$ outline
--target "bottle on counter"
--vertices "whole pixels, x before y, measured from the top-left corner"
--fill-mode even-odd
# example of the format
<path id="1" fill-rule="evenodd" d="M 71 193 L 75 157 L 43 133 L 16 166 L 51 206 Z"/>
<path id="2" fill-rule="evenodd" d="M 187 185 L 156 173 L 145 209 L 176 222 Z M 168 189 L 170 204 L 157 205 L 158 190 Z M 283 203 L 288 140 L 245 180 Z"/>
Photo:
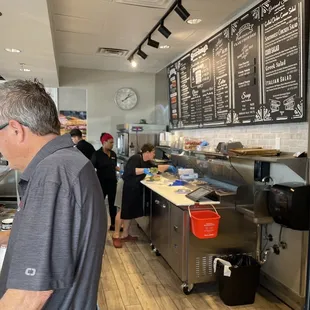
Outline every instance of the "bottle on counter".
<path id="1" fill-rule="evenodd" d="M 129 147 L 129 155 L 130 157 L 134 155 L 135 155 L 136 151 L 135 153 L 135 147 L 132 141 Z"/>

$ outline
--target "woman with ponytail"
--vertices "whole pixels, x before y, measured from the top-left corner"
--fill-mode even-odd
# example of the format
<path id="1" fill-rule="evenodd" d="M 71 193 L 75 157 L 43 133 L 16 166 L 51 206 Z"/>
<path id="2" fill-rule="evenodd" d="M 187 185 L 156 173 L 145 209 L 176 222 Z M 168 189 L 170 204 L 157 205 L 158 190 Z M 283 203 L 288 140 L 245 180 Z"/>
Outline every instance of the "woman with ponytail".
<path id="1" fill-rule="evenodd" d="M 93 164 L 97 171 L 97 175 L 98 177 L 103 191 L 104 197 L 108 196 L 109 210 L 111 221 L 110 231 L 115 231 L 115 219 L 117 211 L 115 204 L 115 199 L 117 184 L 117 180 L 116 173 L 119 169 L 117 166 L 117 156 L 113 150 L 114 140 L 112 135 L 108 133 L 102 133 L 100 139 L 102 147 L 96 151 L 93 155 L 91 160 Z"/>
<path id="2" fill-rule="evenodd" d="M 117 248 L 121 248 L 123 243 L 137 240 L 137 237 L 131 236 L 129 233 L 129 229 L 132 219 L 138 218 L 144 216 L 143 201 L 143 186 L 140 182 L 148 175 L 152 175 L 150 167 L 156 167 L 152 161 L 155 156 L 155 148 L 152 144 L 148 143 L 142 146 L 140 153 L 130 157 L 125 167 L 123 177 L 122 175 L 123 185 L 121 196 L 121 209 L 117 216 L 115 231 L 112 238 L 114 247 Z M 174 166 L 166 165 L 158 165 L 157 167 L 160 172 L 168 171 L 176 174 L 176 169 Z M 123 232 L 120 236 L 121 222 L 123 223 Z"/>

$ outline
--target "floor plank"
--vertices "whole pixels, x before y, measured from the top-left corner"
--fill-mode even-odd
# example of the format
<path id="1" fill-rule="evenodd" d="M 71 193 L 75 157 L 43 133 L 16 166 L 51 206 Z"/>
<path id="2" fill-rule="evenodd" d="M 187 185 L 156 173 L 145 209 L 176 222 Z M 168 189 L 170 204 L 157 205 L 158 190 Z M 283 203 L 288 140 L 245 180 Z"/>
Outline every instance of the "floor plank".
<path id="1" fill-rule="evenodd" d="M 105 300 L 104 289 L 104 284 L 101 280 L 101 278 L 99 282 L 98 295 L 98 303 L 100 310 L 107 309 L 106 298 Z"/>
<path id="2" fill-rule="evenodd" d="M 144 274 L 142 273 L 152 272 L 152 269 L 148 262 L 143 255 L 142 256 L 140 251 L 138 252 L 131 252 L 136 263 L 141 273 Z"/>
<path id="3" fill-rule="evenodd" d="M 144 310 L 158 310 L 160 309 L 148 286 L 146 284 L 142 276 L 138 274 L 130 274 L 129 277 L 140 301 L 141 305 Z"/>
<path id="4" fill-rule="evenodd" d="M 139 273 L 139 269 L 135 261 L 133 256 L 132 255 L 129 251 L 127 252 L 123 250 L 125 249 L 120 249 L 119 254 L 126 270 L 127 274 L 138 273 Z"/>
<path id="5" fill-rule="evenodd" d="M 108 247 L 107 251 L 109 254 L 108 256 L 117 285 L 122 298 L 123 302 L 125 306 L 134 305 L 140 305 L 139 299 L 138 298 L 128 276 L 126 272 L 126 270 L 117 252 L 116 253 L 110 249 Z"/>
<path id="6" fill-rule="evenodd" d="M 112 271 L 108 271 L 104 272 L 102 277 L 101 278 L 102 283 L 104 283 L 103 287 L 103 291 L 113 291 L 118 290 L 118 287 L 116 282 L 115 279 L 112 269 L 110 270 Z"/>
<path id="7" fill-rule="evenodd" d="M 125 308 L 123 304 L 121 296 L 119 291 L 117 290 L 113 291 L 106 291 L 104 292 L 108 309 L 111 310 L 124 310 Z"/>
<path id="8" fill-rule="evenodd" d="M 162 285 L 149 285 L 150 290 L 156 301 L 159 306 L 160 309 L 165 310 L 177 310 L 177 308 L 175 304 L 172 300 L 167 292 Z"/>
<path id="9" fill-rule="evenodd" d="M 128 310 L 143 310 L 142 306 L 138 305 L 133 305 L 135 306 L 126 306 L 125 309 Z"/>
<path id="10" fill-rule="evenodd" d="M 136 243 L 139 249 L 147 261 L 156 258 L 156 256 L 154 252 L 152 252 L 150 247 L 149 244 L 146 243 L 141 241 L 137 241 Z"/>
<path id="11" fill-rule="evenodd" d="M 109 260 L 107 256 L 108 255 L 104 255 L 103 257 L 102 266 L 101 273 L 101 277 L 103 277 L 104 272 L 107 272 L 112 270 Z"/>
<path id="12" fill-rule="evenodd" d="M 135 254 L 133 253 L 138 253 L 141 257 L 141 252 L 139 248 L 136 244 L 135 242 L 126 242 L 124 246 L 128 249 L 130 253 Z"/>

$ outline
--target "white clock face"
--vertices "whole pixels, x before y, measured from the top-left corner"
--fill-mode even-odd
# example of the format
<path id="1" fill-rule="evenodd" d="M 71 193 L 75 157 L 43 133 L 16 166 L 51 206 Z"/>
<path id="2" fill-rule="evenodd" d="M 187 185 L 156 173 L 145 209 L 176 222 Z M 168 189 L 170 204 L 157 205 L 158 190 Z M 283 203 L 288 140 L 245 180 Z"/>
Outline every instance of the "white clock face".
<path id="1" fill-rule="evenodd" d="M 137 95 L 134 90 L 133 90 L 129 88 L 122 88 L 118 90 L 115 95 L 115 101 L 121 109 L 125 110 L 129 110 L 133 109 L 136 105 L 138 101 Z"/>

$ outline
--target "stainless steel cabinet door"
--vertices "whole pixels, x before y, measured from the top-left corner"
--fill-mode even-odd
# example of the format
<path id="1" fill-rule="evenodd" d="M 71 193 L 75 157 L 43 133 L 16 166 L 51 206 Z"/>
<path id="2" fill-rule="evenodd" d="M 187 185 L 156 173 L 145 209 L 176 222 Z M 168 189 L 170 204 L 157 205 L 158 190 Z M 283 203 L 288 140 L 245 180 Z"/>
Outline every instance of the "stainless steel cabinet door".
<path id="1" fill-rule="evenodd" d="M 184 252 L 185 246 L 184 225 L 183 220 L 184 216 L 184 212 L 188 212 L 182 210 L 176 206 L 171 204 L 170 211 L 171 216 L 170 227 L 170 232 L 171 240 L 170 244 L 171 250 L 171 259 L 173 262 L 172 267 L 175 272 L 179 277 L 180 279 L 184 279 L 183 272 L 183 268 L 186 262 L 184 258 L 185 257 Z"/>
<path id="2" fill-rule="evenodd" d="M 169 202 L 157 194 L 153 192 L 152 194 L 151 219 L 151 240 L 154 246 L 167 261 L 169 263 L 170 233 L 170 209 Z"/>

